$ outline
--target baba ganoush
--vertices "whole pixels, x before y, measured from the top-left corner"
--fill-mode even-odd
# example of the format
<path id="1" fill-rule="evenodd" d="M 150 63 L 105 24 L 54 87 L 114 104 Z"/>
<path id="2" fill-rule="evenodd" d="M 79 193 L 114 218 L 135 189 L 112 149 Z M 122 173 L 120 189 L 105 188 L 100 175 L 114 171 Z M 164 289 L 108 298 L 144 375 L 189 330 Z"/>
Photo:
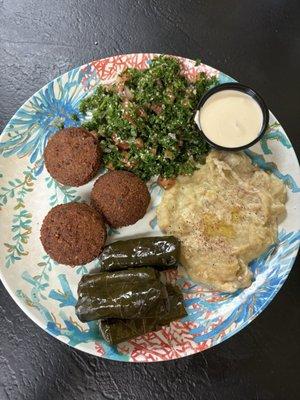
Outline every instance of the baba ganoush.
<path id="1" fill-rule="evenodd" d="M 283 183 L 273 175 L 266 172 L 253 165 L 248 157 L 243 153 L 220 152 L 212 151 L 207 157 L 206 164 L 190 176 L 179 176 L 174 186 L 165 192 L 162 200 L 157 210 L 158 223 L 162 231 L 175 236 L 181 240 L 181 261 L 191 278 L 196 282 L 205 284 L 214 289 L 227 292 L 231 292 L 250 286 L 252 281 L 252 274 L 248 266 L 249 262 L 261 255 L 277 239 L 278 223 L 285 215 L 286 189 Z"/>

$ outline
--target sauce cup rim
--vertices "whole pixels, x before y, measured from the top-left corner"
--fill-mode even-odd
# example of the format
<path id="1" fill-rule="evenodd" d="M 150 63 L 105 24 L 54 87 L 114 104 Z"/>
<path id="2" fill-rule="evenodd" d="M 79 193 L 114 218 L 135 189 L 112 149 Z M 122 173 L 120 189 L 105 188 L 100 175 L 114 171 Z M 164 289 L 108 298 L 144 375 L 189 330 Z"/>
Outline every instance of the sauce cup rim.
<path id="1" fill-rule="evenodd" d="M 233 82 L 218 85 L 212 88 L 205 93 L 202 97 L 198 103 L 196 112 L 195 117 L 195 122 L 201 134 L 205 141 L 213 147 L 220 150 L 233 151 L 239 151 L 248 148 L 252 146 L 260 140 L 265 133 L 268 127 L 269 123 L 269 111 L 267 106 L 261 95 L 257 91 L 250 87 L 239 83 Z M 200 126 L 200 111 L 206 101 L 214 94 L 221 91 L 225 91 L 226 90 L 236 90 L 245 93 L 253 98 L 259 106 L 262 112 L 263 117 L 263 121 L 261 129 L 258 135 L 254 140 L 249 143 L 242 146 L 236 147 L 230 147 L 222 146 L 210 140 L 203 131 Z"/>

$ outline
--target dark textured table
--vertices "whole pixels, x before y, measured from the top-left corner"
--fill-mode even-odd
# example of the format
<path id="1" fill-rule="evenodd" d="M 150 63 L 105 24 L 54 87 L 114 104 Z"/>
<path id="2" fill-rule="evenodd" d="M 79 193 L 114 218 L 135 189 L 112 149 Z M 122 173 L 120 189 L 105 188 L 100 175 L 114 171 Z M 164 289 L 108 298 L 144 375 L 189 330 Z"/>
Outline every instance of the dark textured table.
<path id="1" fill-rule="evenodd" d="M 299 114 L 300 94 L 300 0 L 226 1 L 100 0 L 89 1 L 71 0 L 0 0 L 0 127 L 3 128 L 17 108 L 33 93 L 53 78 L 88 61 L 115 54 L 147 51 L 182 55 L 191 58 L 198 58 L 258 90 L 285 128 L 298 154 L 300 153 Z M 286 283 L 269 307 L 249 326 L 228 341 L 203 353 L 179 360 L 157 364 L 128 364 L 103 360 L 70 348 L 42 331 L 17 307 L 1 284 L 0 291 L 0 400 L 93 399 L 210 399 L 214 400 L 257 399 L 300 399 L 300 282 L 299 257 Z"/>

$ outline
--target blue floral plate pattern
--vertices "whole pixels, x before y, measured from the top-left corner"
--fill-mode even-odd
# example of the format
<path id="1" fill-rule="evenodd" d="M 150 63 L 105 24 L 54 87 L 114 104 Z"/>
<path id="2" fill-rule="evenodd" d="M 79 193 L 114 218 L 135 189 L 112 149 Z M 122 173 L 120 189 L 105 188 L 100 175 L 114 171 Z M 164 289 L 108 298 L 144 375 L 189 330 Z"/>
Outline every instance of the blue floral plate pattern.
<path id="1" fill-rule="evenodd" d="M 92 62 L 64 74 L 48 84 L 37 92 L 17 111 L 0 136 L 0 276 L 7 290 L 24 312 L 43 329 L 63 342 L 89 353 L 114 360 L 137 362 L 145 362 L 169 360 L 200 352 L 225 340 L 236 333 L 252 321 L 270 302 L 282 286 L 292 267 L 300 242 L 299 220 L 300 208 L 300 176 L 299 165 L 290 141 L 279 123 L 271 113 L 268 132 L 260 142 L 246 152 L 253 162 L 262 168 L 273 173 L 288 186 L 287 217 L 279 227 L 278 241 L 264 254 L 250 264 L 255 278 L 251 287 L 233 294 L 215 292 L 194 283 L 172 271 L 165 273 L 165 280 L 172 282 L 177 281 L 183 291 L 188 316 L 160 330 L 123 343 L 117 346 L 109 346 L 100 336 L 96 323 L 81 323 L 74 313 L 77 285 L 81 275 L 97 267 L 97 261 L 73 268 L 57 264 L 45 254 L 39 240 L 39 232 L 42 220 L 50 208 L 58 204 L 73 201 L 87 201 L 93 181 L 79 188 L 66 187 L 54 181 L 44 168 L 43 151 L 48 140 L 61 125 L 68 126 L 80 125 L 83 118 L 78 111 L 79 102 L 100 82 L 110 82 L 126 67 L 146 68 L 155 54 L 145 53 L 115 56 Z M 155 215 L 155 209 L 162 195 L 162 189 L 154 183 L 148 183 L 151 194 L 151 204 L 147 215 L 135 225 L 117 230 L 109 230 L 109 241 L 130 236 L 159 233 Z M 191 79 L 199 70 L 217 76 L 221 83 L 234 80 L 216 70 L 203 64 L 196 66 L 194 61 L 179 57 L 183 73 Z"/>

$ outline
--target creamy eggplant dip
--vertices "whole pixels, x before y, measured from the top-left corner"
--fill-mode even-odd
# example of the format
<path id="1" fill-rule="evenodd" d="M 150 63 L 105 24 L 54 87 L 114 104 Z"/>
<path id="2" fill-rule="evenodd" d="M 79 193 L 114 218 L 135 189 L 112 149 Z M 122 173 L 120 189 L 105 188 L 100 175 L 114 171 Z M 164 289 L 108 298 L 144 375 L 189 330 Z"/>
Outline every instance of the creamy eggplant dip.
<path id="1" fill-rule="evenodd" d="M 212 288 L 220 291 L 231 292 L 250 286 L 252 281 L 252 274 L 248 266 L 249 262 L 261 255 L 277 239 L 278 223 L 285 215 L 286 189 L 283 183 L 273 175 L 268 173 L 253 165 L 248 157 L 243 153 L 224 152 L 212 151 L 207 157 L 206 164 L 189 176 L 179 176 L 174 186 L 165 192 L 162 200 L 157 210 L 158 224 L 163 232 L 178 237 L 181 242 L 181 261 L 190 276 L 195 282 L 202 283 Z"/>

